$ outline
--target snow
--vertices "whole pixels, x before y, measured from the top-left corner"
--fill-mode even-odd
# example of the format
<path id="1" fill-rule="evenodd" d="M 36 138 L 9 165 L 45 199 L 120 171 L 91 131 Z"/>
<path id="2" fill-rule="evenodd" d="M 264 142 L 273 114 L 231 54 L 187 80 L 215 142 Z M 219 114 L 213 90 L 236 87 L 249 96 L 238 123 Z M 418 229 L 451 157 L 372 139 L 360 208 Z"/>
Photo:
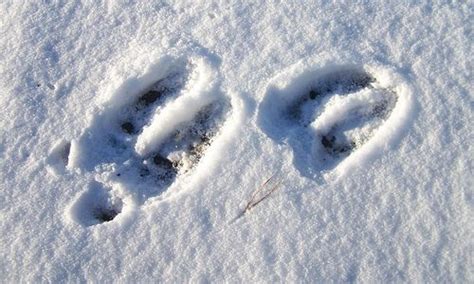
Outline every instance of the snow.
<path id="1" fill-rule="evenodd" d="M 473 6 L 471 2 L 417 3 L 362 2 L 351 4 L 322 1 L 303 3 L 287 1 L 131 1 L 87 2 L 77 1 L 0 2 L 0 106 L 0 279 L 4 282 L 57 282 L 90 281 L 149 282 L 474 282 L 473 154 L 472 35 Z M 276 190 L 250 210 L 245 210 L 255 191 L 266 192 Z"/>

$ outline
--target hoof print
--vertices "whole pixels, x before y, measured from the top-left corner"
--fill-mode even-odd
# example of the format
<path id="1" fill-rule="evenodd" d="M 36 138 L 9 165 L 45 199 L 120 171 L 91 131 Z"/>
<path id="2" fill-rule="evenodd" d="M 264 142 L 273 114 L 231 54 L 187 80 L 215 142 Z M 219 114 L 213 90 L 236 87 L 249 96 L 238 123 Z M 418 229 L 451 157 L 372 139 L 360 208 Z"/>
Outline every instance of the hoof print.
<path id="1" fill-rule="evenodd" d="M 302 174 L 312 177 L 320 176 L 337 168 L 342 170 L 342 164 L 362 164 L 357 162 L 366 160 L 379 148 L 387 144 L 390 138 L 395 136 L 398 128 L 394 126 L 401 123 L 389 120 L 393 113 L 407 113 L 407 118 L 410 107 L 411 93 L 405 85 L 401 88 L 387 79 L 383 70 L 384 75 L 379 82 L 376 69 L 367 70 L 354 66 L 334 66 L 323 69 L 280 76 L 268 86 L 266 95 L 260 107 L 258 121 L 261 127 L 269 137 L 278 141 L 287 143 L 292 147 L 294 155 L 294 164 Z"/>
<path id="2" fill-rule="evenodd" d="M 225 97 L 220 93 L 215 82 L 214 70 L 203 60 L 192 60 L 187 62 L 176 60 L 176 65 L 163 66 L 169 72 L 161 72 L 162 76 L 153 83 L 136 92 L 135 96 L 122 99 L 124 95 L 119 92 L 104 103 L 103 111 L 95 115 L 89 128 L 85 129 L 75 145 L 78 159 L 73 163 L 76 167 L 95 172 L 102 177 L 107 176 L 106 182 L 119 183 L 127 196 L 132 196 L 139 204 L 166 191 L 173 182 L 195 167 L 213 142 L 223 124 L 230 109 L 230 105 Z M 120 211 L 117 206 L 107 206 L 105 201 L 102 205 L 89 208 L 93 217 L 81 223 L 90 223 L 92 219 L 104 222 L 112 220 Z"/>

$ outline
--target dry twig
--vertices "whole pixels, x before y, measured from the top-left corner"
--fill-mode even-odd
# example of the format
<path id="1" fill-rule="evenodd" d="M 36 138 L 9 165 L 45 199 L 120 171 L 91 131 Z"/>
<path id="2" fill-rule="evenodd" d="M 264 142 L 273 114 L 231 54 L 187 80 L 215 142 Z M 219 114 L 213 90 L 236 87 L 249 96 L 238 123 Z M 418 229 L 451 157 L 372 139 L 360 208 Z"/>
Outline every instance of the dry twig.
<path id="1" fill-rule="evenodd" d="M 265 181 L 260 187 L 255 190 L 245 207 L 241 215 L 243 215 L 268 197 L 279 188 L 280 182 L 277 182 L 275 185 L 271 186 L 268 190 L 268 186 L 271 180 L 273 179 L 274 175 L 273 175 Z"/>

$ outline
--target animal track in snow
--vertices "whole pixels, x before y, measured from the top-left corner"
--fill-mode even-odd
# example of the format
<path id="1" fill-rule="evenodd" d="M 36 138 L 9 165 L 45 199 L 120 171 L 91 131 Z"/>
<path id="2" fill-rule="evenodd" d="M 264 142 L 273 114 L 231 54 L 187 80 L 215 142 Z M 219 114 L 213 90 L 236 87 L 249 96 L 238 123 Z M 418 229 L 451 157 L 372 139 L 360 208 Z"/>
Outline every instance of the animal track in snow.
<path id="1" fill-rule="evenodd" d="M 307 176 L 316 177 L 332 175 L 340 176 L 349 171 L 355 165 L 362 165 L 386 147 L 390 146 L 408 120 L 411 110 L 412 101 L 410 88 L 405 84 L 391 71 L 381 68 L 364 68 L 352 66 L 334 66 L 317 70 L 298 72 L 293 70 L 278 77 L 268 86 L 265 98 L 260 107 L 258 119 L 260 125 L 267 135 L 277 141 L 287 143 L 293 148 L 294 164 L 301 173 Z"/>
<path id="2" fill-rule="evenodd" d="M 73 219 L 86 226 L 112 220 L 126 204 L 125 199 L 141 204 L 151 197 L 161 195 L 176 179 L 193 169 L 199 162 L 218 134 L 230 109 L 230 103 L 217 91 L 215 71 L 202 59 L 186 60 L 175 60 L 162 65 L 162 72 L 158 79 L 148 87 L 140 88 L 137 80 L 124 83 L 124 87 L 118 89 L 93 116 L 91 124 L 76 141 L 72 143 L 68 167 L 95 173 L 101 180 L 101 190 L 96 186 L 92 186 L 75 201 L 70 210 Z M 133 86 L 139 90 L 133 93 Z"/>
<path id="3" fill-rule="evenodd" d="M 89 184 L 87 190 L 77 198 L 69 210 L 74 219 L 81 224 L 85 226 L 89 226 L 111 221 L 119 214 L 122 212 L 123 204 L 122 200 L 112 188 L 108 188 L 98 182 L 94 181 Z"/>

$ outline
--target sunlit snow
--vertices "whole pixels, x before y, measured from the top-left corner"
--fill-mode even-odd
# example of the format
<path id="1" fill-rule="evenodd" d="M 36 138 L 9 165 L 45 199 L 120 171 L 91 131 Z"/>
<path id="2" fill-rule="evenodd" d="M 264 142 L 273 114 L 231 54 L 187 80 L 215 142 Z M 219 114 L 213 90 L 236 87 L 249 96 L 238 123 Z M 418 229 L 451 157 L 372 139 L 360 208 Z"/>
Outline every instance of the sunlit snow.
<path id="1" fill-rule="evenodd" d="M 385 282 L 474 283 L 473 113 L 472 2 L 332 1 L 70 1 L 0 1 L 0 39 L 0 279 L 4 282 L 220 282 L 253 283 Z"/>

